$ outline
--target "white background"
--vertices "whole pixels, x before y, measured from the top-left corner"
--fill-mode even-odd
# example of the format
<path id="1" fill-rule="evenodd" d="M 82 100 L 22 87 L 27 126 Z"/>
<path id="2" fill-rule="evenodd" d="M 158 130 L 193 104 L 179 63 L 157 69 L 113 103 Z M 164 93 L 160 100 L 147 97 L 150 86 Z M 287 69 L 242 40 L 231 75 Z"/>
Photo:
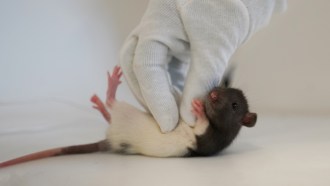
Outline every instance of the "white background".
<path id="1" fill-rule="evenodd" d="M 106 71 L 112 68 L 118 61 L 118 52 L 125 38 L 139 21 L 147 5 L 147 0 L 55 0 L 0 0 L 0 102 L 16 102 L 33 101 L 54 98 L 73 101 L 88 106 L 90 94 L 97 93 L 103 97 L 106 86 Z M 236 54 L 232 61 L 238 64 L 235 72 L 234 85 L 243 89 L 246 93 L 254 110 L 280 113 L 329 114 L 330 108 L 329 67 L 330 31 L 329 12 L 330 2 L 325 0 L 310 1 L 306 0 L 290 0 L 288 10 L 285 14 L 274 17 L 269 26 L 259 32 L 242 47 Z M 120 89 L 119 98 L 127 100 L 135 105 L 136 103 L 125 84 Z"/>

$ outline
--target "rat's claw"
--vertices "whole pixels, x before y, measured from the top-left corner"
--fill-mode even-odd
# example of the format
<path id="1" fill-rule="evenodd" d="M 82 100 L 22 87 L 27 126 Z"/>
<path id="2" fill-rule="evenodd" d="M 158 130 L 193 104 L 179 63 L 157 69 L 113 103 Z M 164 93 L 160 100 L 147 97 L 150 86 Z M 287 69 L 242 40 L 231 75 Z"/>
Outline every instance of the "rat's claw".
<path id="1" fill-rule="evenodd" d="M 108 74 L 108 79 L 117 80 L 119 83 L 120 81 L 120 77 L 121 79 L 122 73 L 121 68 L 119 66 L 115 66 L 114 70 L 113 71 L 112 75 L 110 75 L 109 71 Z"/>
<path id="2" fill-rule="evenodd" d="M 113 74 L 119 74 L 117 73 L 121 71 L 121 70 L 119 66 L 115 66 L 113 72 Z"/>

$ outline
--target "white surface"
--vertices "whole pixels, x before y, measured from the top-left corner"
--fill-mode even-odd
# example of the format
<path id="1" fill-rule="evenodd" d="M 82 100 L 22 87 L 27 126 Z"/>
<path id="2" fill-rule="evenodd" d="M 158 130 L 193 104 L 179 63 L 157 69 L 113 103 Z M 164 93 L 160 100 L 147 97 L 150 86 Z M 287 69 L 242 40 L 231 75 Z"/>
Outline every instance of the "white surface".
<path id="1" fill-rule="evenodd" d="M 287 115 L 272 116 L 259 114 L 259 119 L 255 128 L 249 129 L 244 128 L 233 145 L 228 148 L 225 152 L 215 157 L 199 158 L 175 158 L 165 159 L 136 156 L 128 156 L 98 153 L 94 154 L 65 156 L 45 159 L 0 169 L 0 186 L 74 185 L 119 185 L 123 186 L 138 185 L 145 186 L 152 185 L 199 185 L 254 185 L 330 185 L 330 117 L 295 117 Z M 0 162 L 24 154 L 59 146 L 92 142 L 102 139 L 107 125 L 100 114 L 89 107 L 57 100 L 40 101 L 21 104 L 1 104 L 0 109 Z"/>

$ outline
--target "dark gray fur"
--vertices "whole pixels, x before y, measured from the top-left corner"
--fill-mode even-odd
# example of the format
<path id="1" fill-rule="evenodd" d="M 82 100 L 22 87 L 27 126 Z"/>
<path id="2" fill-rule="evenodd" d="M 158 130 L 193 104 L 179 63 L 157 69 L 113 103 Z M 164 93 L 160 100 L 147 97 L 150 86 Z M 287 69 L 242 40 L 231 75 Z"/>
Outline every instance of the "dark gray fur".
<path id="1" fill-rule="evenodd" d="M 241 90 L 233 88 L 229 88 L 231 80 L 231 73 L 227 73 L 229 74 L 225 75 L 221 86 L 212 89 L 206 97 L 204 103 L 206 117 L 207 117 L 209 121 L 209 125 L 204 134 L 196 137 L 197 141 L 197 147 L 195 150 L 189 149 L 187 156 L 208 156 L 216 154 L 228 147 L 231 144 L 238 134 L 240 130 L 242 125 L 249 127 L 254 126 L 257 118 L 257 114 L 249 112 L 248 103 L 246 98 Z M 212 100 L 211 95 L 212 92 L 217 94 L 218 98 L 217 100 Z"/>
<path id="2" fill-rule="evenodd" d="M 127 143 L 120 143 L 120 148 L 117 152 L 116 150 L 117 153 L 126 154 L 131 147 L 131 145 Z"/>

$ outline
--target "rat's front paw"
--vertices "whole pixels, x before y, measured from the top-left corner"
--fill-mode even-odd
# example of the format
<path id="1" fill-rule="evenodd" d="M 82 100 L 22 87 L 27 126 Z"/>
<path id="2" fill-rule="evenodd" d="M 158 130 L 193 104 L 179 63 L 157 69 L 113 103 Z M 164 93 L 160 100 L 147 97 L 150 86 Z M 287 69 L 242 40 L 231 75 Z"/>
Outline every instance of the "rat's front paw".
<path id="1" fill-rule="evenodd" d="M 194 99 L 192 102 L 193 111 L 192 109 L 193 114 L 197 117 L 195 118 L 197 118 L 195 126 L 193 130 L 194 130 L 194 134 L 199 136 L 204 134 L 206 131 L 209 125 L 208 119 L 206 117 L 204 110 L 204 105 L 202 101 L 197 99 Z"/>
<path id="2" fill-rule="evenodd" d="M 201 119 L 205 119 L 205 115 L 203 102 L 201 100 L 195 99 L 192 101 L 192 105 L 193 109 L 192 111 L 195 116 L 196 116 L 197 120 Z"/>

